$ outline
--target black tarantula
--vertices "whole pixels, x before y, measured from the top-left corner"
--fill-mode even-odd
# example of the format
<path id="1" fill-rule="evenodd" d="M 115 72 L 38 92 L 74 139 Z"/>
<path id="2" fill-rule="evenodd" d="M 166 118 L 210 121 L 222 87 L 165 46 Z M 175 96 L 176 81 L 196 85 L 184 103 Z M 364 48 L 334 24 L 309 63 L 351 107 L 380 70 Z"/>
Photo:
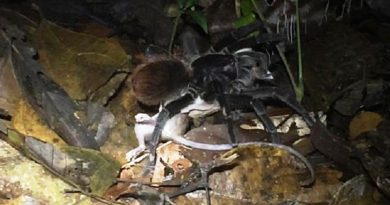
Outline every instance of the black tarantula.
<path id="1" fill-rule="evenodd" d="M 235 111 L 246 110 L 252 110 L 263 123 L 266 130 L 270 134 L 272 143 L 281 143 L 281 140 L 277 133 L 274 125 L 268 116 L 263 101 L 270 99 L 277 99 L 290 107 L 303 117 L 309 127 L 313 126 L 314 120 L 309 116 L 307 112 L 296 99 L 295 95 L 290 86 L 285 87 L 277 85 L 275 77 L 270 71 L 271 62 L 271 57 L 265 53 L 251 48 L 239 48 L 243 41 L 245 46 L 249 44 L 256 45 L 261 43 L 265 43 L 261 37 L 246 37 L 251 33 L 262 27 L 258 22 L 236 31 L 227 36 L 215 47 L 227 49 L 240 49 L 231 54 L 227 54 L 222 52 L 209 54 L 201 56 L 190 64 L 192 75 L 188 84 L 183 84 L 181 81 L 189 76 L 186 72 L 185 67 L 179 62 L 173 62 L 169 63 L 165 61 L 149 64 L 149 68 L 141 69 L 133 75 L 133 91 L 140 100 L 147 104 L 157 103 L 141 94 L 145 90 L 150 90 L 150 86 L 154 86 L 160 89 L 157 84 L 165 82 L 159 82 L 152 80 L 158 77 L 159 69 L 149 69 L 152 67 L 157 67 L 161 64 L 171 64 L 172 69 L 160 67 L 159 70 L 164 70 L 164 74 L 176 79 L 166 79 L 165 83 L 172 84 L 174 80 L 179 80 L 182 87 L 186 88 L 184 93 L 174 100 L 163 104 L 161 110 L 155 119 L 155 126 L 151 138 L 149 149 L 151 153 L 151 160 L 155 161 L 156 148 L 165 125 L 167 121 L 180 112 L 184 108 L 200 98 L 207 102 L 217 101 L 225 117 L 232 147 L 237 146 L 237 141 L 233 128 L 233 121 L 235 118 Z M 156 91 L 168 96 L 171 95 L 173 88 L 165 90 Z M 240 42 L 228 47 L 222 42 L 230 42 L 233 40 Z M 268 38 L 267 42 L 281 38 L 277 34 L 275 39 Z"/>

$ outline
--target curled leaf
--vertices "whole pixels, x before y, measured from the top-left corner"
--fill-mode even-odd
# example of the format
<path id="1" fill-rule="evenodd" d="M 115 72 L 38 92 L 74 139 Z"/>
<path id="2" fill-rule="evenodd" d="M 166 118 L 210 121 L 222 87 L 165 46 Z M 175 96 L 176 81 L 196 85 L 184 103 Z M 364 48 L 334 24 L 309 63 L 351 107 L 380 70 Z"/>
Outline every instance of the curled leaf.
<path id="1" fill-rule="evenodd" d="M 208 32 L 207 20 L 203 13 L 197 10 L 193 10 L 195 11 L 190 11 L 189 14 L 194 21 L 200 26 L 205 33 L 209 33 Z"/>

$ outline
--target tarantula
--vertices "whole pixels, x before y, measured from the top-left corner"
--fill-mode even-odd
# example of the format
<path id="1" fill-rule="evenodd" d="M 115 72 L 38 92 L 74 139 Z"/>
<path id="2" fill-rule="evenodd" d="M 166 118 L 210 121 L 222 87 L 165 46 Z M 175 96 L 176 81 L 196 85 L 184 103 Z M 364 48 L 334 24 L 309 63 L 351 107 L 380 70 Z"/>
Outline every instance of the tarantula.
<path id="1" fill-rule="evenodd" d="M 225 117 L 232 147 L 237 146 L 237 141 L 233 128 L 233 121 L 237 116 L 235 111 L 243 111 L 252 110 L 263 123 L 266 130 L 270 134 L 272 143 L 280 143 L 281 140 L 277 133 L 274 125 L 267 115 L 263 101 L 270 99 L 277 99 L 289 106 L 304 118 L 309 127 L 313 126 L 314 121 L 300 103 L 296 101 L 295 95 L 290 86 L 279 86 L 275 75 L 270 70 L 272 63 L 269 56 L 264 52 L 250 48 L 240 49 L 231 54 L 221 53 L 214 53 L 201 56 L 190 64 L 190 71 L 185 68 L 180 62 L 176 61 L 171 62 L 165 61 L 160 61 L 147 65 L 147 67 L 136 72 L 133 77 L 133 90 L 140 101 L 146 104 L 155 104 L 159 102 L 151 100 L 157 96 L 161 98 L 158 94 L 145 94 L 146 90 L 149 93 L 152 87 L 159 89 L 155 92 L 168 97 L 169 101 L 162 102 L 162 106 L 158 115 L 154 116 L 155 122 L 155 126 L 151 138 L 149 149 L 151 153 L 151 159 L 154 160 L 156 146 L 159 142 L 161 134 L 167 121 L 180 112 L 184 108 L 194 103 L 196 99 L 201 99 L 206 102 L 210 102 L 217 101 Z M 224 41 L 233 39 L 248 44 L 248 42 L 257 43 L 261 40 L 259 37 L 252 37 L 246 38 L 247 35 L 258 29 L 261 24 L 255 23 L 235 32 L 222 39 Z M 179 89 L 174 86 L 160 86 L 160 83 L 167 83 L 173 85 L 175 81 L 178 81 Z M 153 80 L 154 79 L 159 79 L 158 73 L 169 76 L 163 81 Z M 177 93 L 177 89 L 181 91 L 179 96 L 172 100 L 173 93 Z M 186 78 L 190 78 L 189 83 L 184 83 Z M 217 47 L 222 47 L 223 43 L 219 43 Z M 235 44 L 233 48 L 237 48 L 239 44 Z"/>

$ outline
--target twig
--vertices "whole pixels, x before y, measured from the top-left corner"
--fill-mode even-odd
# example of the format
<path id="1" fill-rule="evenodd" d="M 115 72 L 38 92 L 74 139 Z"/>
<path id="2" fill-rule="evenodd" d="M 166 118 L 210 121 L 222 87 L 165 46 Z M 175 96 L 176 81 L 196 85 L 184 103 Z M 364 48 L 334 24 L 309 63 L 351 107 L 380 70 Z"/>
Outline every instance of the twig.
<path id="1" fill-rule="evenodd" d="M 174 26 L 173 27 L 171 36 L 169 45 L 168 49 L 170 56 L 172 53 L 172 49 L 175 35 L 176 35 L 177 28 L 178 24 L 183 12 L 181 10 L 180 12 L 176 17 L 174 22 Z"/>
<path id="2" fill-rule="evenodd" d="M 304 90 L 303 81 L 303 73 L 302 56 L 301 47 L 300 28 L 300 19 L 299 4 L 299 0 L 296 0 L 295 4 L 296 8 L 296 30 L 297 34 L 296 35 L 297 43 L 298 61 L 298 86 L 296 92 L 296 97 L 299 102 L 301 102 L 303 97 Z"/>

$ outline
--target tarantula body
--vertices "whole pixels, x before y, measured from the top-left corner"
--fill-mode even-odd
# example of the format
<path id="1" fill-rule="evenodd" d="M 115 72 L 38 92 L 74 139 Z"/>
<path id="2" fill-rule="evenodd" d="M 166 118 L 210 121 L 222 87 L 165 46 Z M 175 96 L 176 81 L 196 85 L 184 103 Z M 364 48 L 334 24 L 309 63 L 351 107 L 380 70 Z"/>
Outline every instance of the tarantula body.
<path id="1" fill-rule="evenodd" d="M 232 54 L 212 54 L 203 56 L 194 61 L 191 65 L 193 76 L 189 87 L 195 91 L 197 95 L 207 101 L 217 100 L 221 106 L 223 112 L 226 117 L 226 121 L 232 145 L 236 145 L 235 135 L 232 128 L 233 122 L 233 110 L 245 110 L 252 108 L 265 124 L 267 129 L 271 134 L 272 142 L 279 143 L 280 141 L 276 133 L 275 128 L 268 118 L 265 117 L 265 109 L 261 102 L 257 99 L 252 98 L 251 94 L 248 95 L 244 92 L 260 89 L 261 82 L 265 81 L 269 81 L 273 79 L 273 75 L 268 69 L 267 56 L 263 53 L 248 49 L 244 49 Z M 257 106 L 256 109 L 253 105 L 254 102 Z"/>
<path id="2" fill-rule="evenodd" d="M 191 64 L 193 75 L 190 87 L 196 88 L 198 90 L 218 93 L 222 91 L 227 94 L 238 94 L 243 90 L 247 90 L 257 86 L 257 83 L 261 81 L 269 81 L 273 79 L 273 74 L 268 70 L 267 56 L 260 52 L 259 52 L 245 50 L 237 52 L 234 54 L 212 54 L 201 57 L 196 60 Z"/>
<path id="3" fill-rule="evenodd" d="M 270 140 L 274 143 L 280 143 L 281 141 L 271 120 L 266 112 L 264 101 L 271 98 L 279 100 L 294 110 L 301 115 L 310 127 L 314 124 L 314 120 L 310 117 L 305 109 L 296 101 L 295 94 L 291 89 L 283 89 L 286 87 L 279 87 L 269 69 L 272 64 L 270 56 L 264 52 L 254 50 L 251 48 L 241 48 L 232 53 L 213 53 L 204 55 L 199 57 L 190 64 L 191 78 L 187 85 L 186 92 L 182 92 L 173 98 L 163 101 L 161 110 L 155 120 L 156 121 L 149 145 L 151 160 L 155 160 L 155 151 L 166 123 L 171 118 L 182 111 L 182 109 L 195 103 L 195 99 L 200 98 L 207 102 L 217 101 L 225 118 L 232 147 L 238 146 L 233 129 L 233 121 L 237 116 L 235 111 L 250 111 L 254 112 L 263 124 L 267 132 L 270 133 Z M 259 38 L 244 37 L 257 30 L 262 23 L 256 23 L 228 37 L 230 38 L 244 38 L 245 44 L 252 40 L 255 46 L 258 42 Z M 151 78 L 156 77 L 155 72 L 150 72 Z M 176 69 L 183 70 L 182 66 L 176 66 Z M 158 86 L 154 86 L 157 92 L 163 88 L 158 89 Z M 170 84 L 176 80 L 168 79 Z M 222 43 L 217 46 L 221 47 L 225 45 Z M 155 83 L 151 79 L 150 84 Z M 133 82 L 137 83 L 137 78 Z M 238 41 L 241 39 L 234 39 Z M 175 79 L 179 81 L 182 79 Z"/>

